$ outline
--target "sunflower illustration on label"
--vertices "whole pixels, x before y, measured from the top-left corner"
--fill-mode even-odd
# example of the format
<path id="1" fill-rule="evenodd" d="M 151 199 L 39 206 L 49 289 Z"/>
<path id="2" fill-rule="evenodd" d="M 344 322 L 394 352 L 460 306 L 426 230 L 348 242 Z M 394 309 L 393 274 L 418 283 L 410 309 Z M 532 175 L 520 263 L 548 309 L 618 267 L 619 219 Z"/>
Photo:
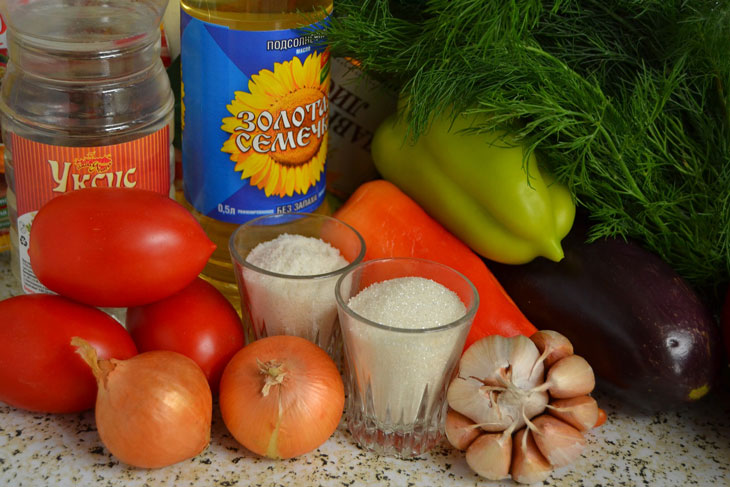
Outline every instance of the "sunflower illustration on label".
<path id="1" fill-rule="evenodd" d="M 321 76 L 324 56 L 319 53 L 310 53 L 303 62 L 297 57 L 281 63 L 276 63 L 273 70 L 263 70 L 249 79 L 248 92 L 236 91 L 235 98 L 227 107 L 232 116 L 223 119 L 222 129 L 231 134 L 222 146 L 222 151 L 232 154 L 230 158 L 235 164 L 234 170 L 241 173 L 241 179 L 249 179 L 250 184 L 265 192 L 266 196 L 292 196 L 296 194 L 305 194 L 322 178 L 325 168 L 327 143 L 328 95 L 329 78 Z"/>
<path id="2" fill-rule="evenodd" d="M 327 19 L 302 29 L 286 29 L 270 31 L 239 31 L 200 20 L 181 11 L 181 89 L 182 167 L 184 196 L 196 212 L 222 222 L 241 223 L 264 214 L 315 211 L 324 200 L 327 159 L 329 109 L 330 59 L 322 33 Z"/>

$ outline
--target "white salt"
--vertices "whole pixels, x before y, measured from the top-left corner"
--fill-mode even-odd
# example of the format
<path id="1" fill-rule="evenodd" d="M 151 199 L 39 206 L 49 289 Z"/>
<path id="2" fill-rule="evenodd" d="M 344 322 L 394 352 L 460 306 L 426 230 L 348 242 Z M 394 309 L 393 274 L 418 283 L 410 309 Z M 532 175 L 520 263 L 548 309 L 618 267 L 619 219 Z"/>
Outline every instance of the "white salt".
<path id="1" fill-rule="evenodd" d="M 329 273 L 345 267 L 349 264 L 335 247 L 320 239 L 293 234 L 282 234 L 275 239 L 257 244 L 246 257 L 247 262 L 262 269 L 284 275 L 283 277 L 268 275 L 243 267 L 243 281 L 249 297 L 251 316 L 257 337 L 279 335 L 296 335 L 316 343 L 332 354 L 333 350 L 337 312 L 334 290 L 338 274 L 326 277 L 301 278 L 301 276 L 313 276 Z M 284 276 L 300 276 L 300 278 L 288 278 Z"/>
<path id="2" fill-rule="evenodd" d="M 426 331 L 453 322 L 465 316 L 467 309 L 455 293 L 439 283 L 419 277 L 406 277 L 379 282 L 364 289 L 348 301 L 349 307 L 359 315 L 377 323 L 396 328 L 423 331 L 419 334 L 380 329 L 357 320 L 350 316 L 341 317 L 343 333 L 356 378 L 355 385 L 363 398 L 371 391 L 375 420 L 386 429 L 406 428 L 424 417 L 429 419 L 439 412 L 436 408 L 441 407 L 447 382 L 447 373 L 458 360 L 465 335 L 468 331 L 468 324 L 438 331 Z M 425 416 L 419 417 L 420 408 L 425 408 Z"/>

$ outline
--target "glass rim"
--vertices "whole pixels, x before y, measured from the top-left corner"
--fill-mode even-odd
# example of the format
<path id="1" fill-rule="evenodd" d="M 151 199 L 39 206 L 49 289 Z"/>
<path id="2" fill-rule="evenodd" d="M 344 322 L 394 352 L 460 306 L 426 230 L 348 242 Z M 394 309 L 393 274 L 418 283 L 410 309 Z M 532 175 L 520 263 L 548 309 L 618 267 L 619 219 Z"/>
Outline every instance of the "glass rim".
<path id="1" fill-rule="evenodd" d="M 427 328 L 400 328 L 382 324 L 369 319 L 354 311 L 344 300 L 341 292 L 342 284 L 347 275 L 354 271 L 354 268 L 342 274 L 339 278 L 335 286 L 335 299 L 338 307 L 351 317 L 373 327 L 384 330 L 399 333 L 417 335 L 415 334 L 436 333 L 453 328 L 457 328 L 467 322 L 472 321 L 478 309 L 480 302 L 478 291 L 469 278 L 459 271 L 447 265 L 428 259 L 413 257 L 388 257 L 373 259 L 361 262 L 354 267 L 364 267 L 370 265 L 377 265 L 389 261 L 406 261 L 426 263 L 433 266 L 443 268 L 458 276 L 466 282 L 471 290 L 474 297 L 473 301 L 468 307 L 465 303 L 466 312 L 463 316 L 453 321 L 435 327 Z M 452 289 L 448 289 L 455 293 Z"/>
<path id="2" fill-rule="evenodd" d="M 347 223 L 337 218 L 327 215 L 314 213 L 298 212 L 290 212 L 288 213 L 283 213 L 263 215 L 250 220 L 238 226 L 231 235 L 228 245 L 230 253 L 236 264 L 253 271 L 262 274 L 283 279 L 301 280 L 324 279 L 334 277 L 347 272 L 362 262 L 364 258 L 366 250 L 366 245 L 364 239 L 356 229 Z M 234 244 L 235 236 L 245 228 L 253 227 L 258 222 L 269 219 L 273 219 L 292 216 L 299 217 L 300 219 L 309 218 L 324 220 L 333 221 L 351 230 L 356 237 L 360 244 L 360 250 L 357 256 L 345 266 L 339 268 L 325 273 L 317 274 L 296 275 L 284 274 L 267 270 L 250 263 L 246 259 L 242 258 Z"/>

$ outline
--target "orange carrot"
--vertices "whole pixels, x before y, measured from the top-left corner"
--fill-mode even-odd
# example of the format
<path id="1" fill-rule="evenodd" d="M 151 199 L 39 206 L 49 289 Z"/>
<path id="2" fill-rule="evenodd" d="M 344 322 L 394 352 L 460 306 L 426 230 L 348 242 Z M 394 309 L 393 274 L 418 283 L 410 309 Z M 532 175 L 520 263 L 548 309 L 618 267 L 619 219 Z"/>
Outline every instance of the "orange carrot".
<path id="1" fill-rule="evenodd" d="M 521 312 L 479 256 L 430 216 L 414 201 L 394 185 L 384 180 L 376 180 L 361 185 L 342 207 L 336 211 L 334 216 L 354 227 L 362 236 L 366 243 L 366 259 L 393 257 L 414 257 L 428 259 L 450 266 L 465 275 L 475 286 L 479 294 L 480 305 L 465 344 L 465 348 L 484 336 L 496 334 L 508 337 L 520 334 L 529 336 L 538 331 Z"/>

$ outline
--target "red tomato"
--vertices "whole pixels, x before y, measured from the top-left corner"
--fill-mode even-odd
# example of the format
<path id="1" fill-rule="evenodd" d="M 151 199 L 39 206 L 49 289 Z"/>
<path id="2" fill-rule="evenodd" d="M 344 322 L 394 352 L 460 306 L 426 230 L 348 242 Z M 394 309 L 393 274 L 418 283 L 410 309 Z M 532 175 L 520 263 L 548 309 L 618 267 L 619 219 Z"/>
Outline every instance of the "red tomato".
<path id="1" fill-rule="evenodd" d="M 130 336 L 122 325 L 100 310 L 77 303 L 60 296 L 44 294 L 18 296 L 0 301 L 0 400 L 12 406 L 32 411 L 54 413 L 65 413 L 82 411 L 94 407 L 97 390 L 96 381 L 89 367 L 76 352 L 70 342 L 75 335 L 84 338 L 96 349 L 100 358 L 126 359 L 136 355 L 136 348 Z"/>
<path id="2" fill-rule="evenodd" d="M 33 270 L 41 282 L 51 290 L 80 302 L 101 307 L 125 307 L 151 303 L 175 293 L 190 283 L 202 270 L 215 247 L 191 214 L 175 201 L 163 195 L 148 190 L 113 188 L 87 188 L 63 194 L 51 200 L 40 209 L 31 226 L 29 254 Z"/>
<path id="3" fill-rule="evenodd" d="M 147 305 L 129 308 L 127 312 L 127 327 L 140 352 L 155 350 L 166 350 L 175 351 L 192 359 L 201 367 L 207 378 L 213 393 L 217 393 L 221 375 L 230 358 L 244 346 L 244 333 L 239 315 L 225 297 L 213 286 L 199 277 L 198 278 L 181 291 L 163 300 Z"/>

